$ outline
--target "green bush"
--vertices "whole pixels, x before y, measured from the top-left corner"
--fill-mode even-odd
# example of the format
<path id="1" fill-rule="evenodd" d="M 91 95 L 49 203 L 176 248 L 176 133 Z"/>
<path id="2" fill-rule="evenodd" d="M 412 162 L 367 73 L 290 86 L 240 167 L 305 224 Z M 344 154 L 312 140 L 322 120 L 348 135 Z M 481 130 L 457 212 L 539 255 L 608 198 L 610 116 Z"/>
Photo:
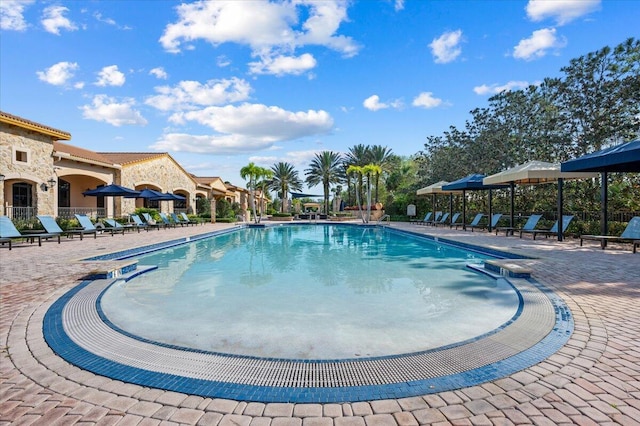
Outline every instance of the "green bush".
<path id="1" fill-rule="evenodd" d="M 275 217 L 291 217 L 291 214 L 289 213 L 273 213 L 272 216 Z"/>
<path id="2" fill-rule="evenodd" d="M 156 209 L 150 208 L 136 208 L 135 212 L 134 213 L 142 217 L 142 213 L 148 213 L 152 218 L 153 219 L 157 221 L 161 221 L 161 219 L 159 213 Z"/>
<path id="3" fill-rule="evenodd" d="M 234 218 L 216 218 L 216 222 L 221 223 L 235 223 L 236 221 L 236 219 Z"/>

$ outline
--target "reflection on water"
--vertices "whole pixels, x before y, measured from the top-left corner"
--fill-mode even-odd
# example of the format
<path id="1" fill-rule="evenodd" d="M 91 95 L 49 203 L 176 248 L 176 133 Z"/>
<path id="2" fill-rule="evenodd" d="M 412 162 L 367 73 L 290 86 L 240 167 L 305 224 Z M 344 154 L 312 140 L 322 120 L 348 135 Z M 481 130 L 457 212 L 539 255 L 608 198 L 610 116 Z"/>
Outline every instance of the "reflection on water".
<path id="1" fill-rule="evenodd" d="M 103 296 L 103 308 L 110 320 L 127 331 L 166 343 L 220 352 L 270 357 L 323 359 L 394 354 L 424 350 L 474 337 L 507 322 L 517 310 L 517 295 L 506 282 L 493 280 L 470 271 L 465 265 L 483 260 L 481 255 L 397 234 L 388 230 L 356 226 L 297 225 L 259 229 L 251 228 L 155 253 L 140 259 L 140 264 L 158 265 L 159 269 L 113 287 Z"/>

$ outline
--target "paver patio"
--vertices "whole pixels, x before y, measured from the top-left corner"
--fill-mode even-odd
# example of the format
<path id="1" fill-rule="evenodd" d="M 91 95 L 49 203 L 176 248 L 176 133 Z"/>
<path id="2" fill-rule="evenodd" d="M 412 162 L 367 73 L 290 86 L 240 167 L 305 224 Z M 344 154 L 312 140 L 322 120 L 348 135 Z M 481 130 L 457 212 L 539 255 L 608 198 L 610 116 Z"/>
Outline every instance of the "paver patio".
<path id="1" fill-rule="evenodd" d="M 640 254 L 632 254 L 629 246 L 610 246 L 603 252 L 596 243 L 579 247 L 578 240 L 569 239 L 561 243 L 551 239 L 534 240 L 403 224 L 391 226 L 527 255 L 534 258 L 524 262 L 533 272 L 534 277 L 561 296 L 572 311 L 576 330 L 562 349 L 541 363 L 502 379 L 455 391 L 396 400 L 335 404 L 264 404 L 198 397 L 119 382 L 78 369 L 55 355 L 43 340 L 41 311 L 76 284 L 88 270 L 87 265 L 76 261 L 81 258 L 225 228 L 233 225 L 209 225 L 86 239 L 63 239 L 61 244 L 46 242 L 43 246 L 16 244 L 13 250 L 0 249 L 0 424 L 81 425 L 159 425 L 188 424 L 215 425 L 379 425 L 454 424 L 458 425 L 563 424 L 599 425 L 606 424 L 640 425 Z"/>

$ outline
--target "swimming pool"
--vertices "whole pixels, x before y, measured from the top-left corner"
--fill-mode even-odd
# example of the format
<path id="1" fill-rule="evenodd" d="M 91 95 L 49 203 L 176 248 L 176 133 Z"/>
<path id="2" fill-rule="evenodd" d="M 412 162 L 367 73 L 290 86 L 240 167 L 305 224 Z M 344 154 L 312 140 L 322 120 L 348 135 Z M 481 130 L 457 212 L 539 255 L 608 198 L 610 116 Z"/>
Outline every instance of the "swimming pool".
<path id="1" fill-rule="evenodd" d="M 238 355 L 163 343 L 125 331 L 110 321 L 102 310 L 102 299 L 106 290 L 128 280 L 132 282 L 147 275 L 157 266 L 140 264 L 135 272 L 132 267 L 137 261 L 152 263 L 146 255 L 166 250 L 188 249 L 183 255 L 192 259 L 198 251 L 196 241 L 229 234 L 238 240 L 239 230 L 221 230 L 93 257 L 90 261 L 115 260 L 124 275 L 117 278 L 118 273 L 94 274 L 51 304 L 43 318 L 43 334 L 47 343 L 56 354 L 71 364 L 103 376 L 129 383 L 207 397 L 232 399 L 245 401 L 315 403 L 375 400 L 428 394 L 475 385 L 511 374 L 542 361 L 559 349 L 568 339 L 573 329 L 571 312 L 561 298 L 531 279 L 509 278 L 510 284 L 516 289 L 521 301 L 518 311 L 511 320 L 491 331 L 465 341 L 430 349 L 403 354 L 332 359 L 279 358 Z M 482 271 L 482 259 L 493 256 L 509 258 L 507 253 L 398 229 L 384 229 L 384 233 L 393 233 L 405 240 L 402 244 L 413 241 L 419 244 L 439 242 L 445 251 L 451 248 L 464 249 L 466 260 Z M 380 250 L 370 250 L 369 243 L 360 246 L 362 256 L 379 256 Z M 334 225 L 355 227 L 366 236 L 372 228 L 355 225 Z M 316 241 L 305 244 L 319 251 L 323 245 Z M 218 251 L 208 250 L 213 259 L 225 258 Z M 391 264 L 403 257 L 391 250 Z M 505 279 L 489 271 L 483 271 L 497 281 Z M 348 261 L 343 269 L 355 269 Z M 164 263 L 172 265 L 167 256 Z M 161 292 L 162 286 L 158 285 L 155 290 Z M 412 268 L 424 272 L 420 266 Z M 326 230 L 321 232 L 324 241 Z"/>
<path id="2" fill-rule="evenodd" d="M 440 243 L 409 238 L 382 228 L 326 225 L 289 225 L 260 229 L 246 229 L 143 256 L 138 265 L 158 265 L 157 269 L 126 282 L 121 281 L 109 288 L 99 300 L 103 313 L 116 327 L 139 337 L 168 345 L 227 354 L 284 359 L 344 359 L 395 355 L 427 350 L 468 340 L 492 331 L 511 320 L 518 311 L 520 302 L 517 292 L 506 280 L 496 280 L 467 268 L 468 263 L 479 264 L 489 256 Z"/>

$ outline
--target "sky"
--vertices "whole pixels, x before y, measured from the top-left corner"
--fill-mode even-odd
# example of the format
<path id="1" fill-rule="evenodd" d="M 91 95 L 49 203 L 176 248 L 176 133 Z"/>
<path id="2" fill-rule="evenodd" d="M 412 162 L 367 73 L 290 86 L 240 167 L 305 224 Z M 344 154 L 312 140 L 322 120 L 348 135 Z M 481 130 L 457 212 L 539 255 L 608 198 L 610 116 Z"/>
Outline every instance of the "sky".
<path id="1" fill-rule="evenodd" d="M 216 176 L 244 187 L 239 170 L 250 162 L 268 168 L 280 160 L 294 164 L 302 180 L 314 154 L 327 150 L 345 153 L 356 144 L 388 146 L 396 155 L 409 156 L 422 150 L 427 136 L 440 135 L 451 126 L 463 127 L 472 109 L 487 106 L 488 97 L 503 90 L 516 90 L 562 74 L 560 69 L 572 59 L 639 35 L 640 2 L 633 0 L 384 0 L 336 1 L 287 0 L 179 1 L 159 0 L 88 0 L 60 1 L 0 0 L 0 110 L 71 133 L 70 144 L 95 151 L 168 152 L 189 172 L 199 176 Z"/>

